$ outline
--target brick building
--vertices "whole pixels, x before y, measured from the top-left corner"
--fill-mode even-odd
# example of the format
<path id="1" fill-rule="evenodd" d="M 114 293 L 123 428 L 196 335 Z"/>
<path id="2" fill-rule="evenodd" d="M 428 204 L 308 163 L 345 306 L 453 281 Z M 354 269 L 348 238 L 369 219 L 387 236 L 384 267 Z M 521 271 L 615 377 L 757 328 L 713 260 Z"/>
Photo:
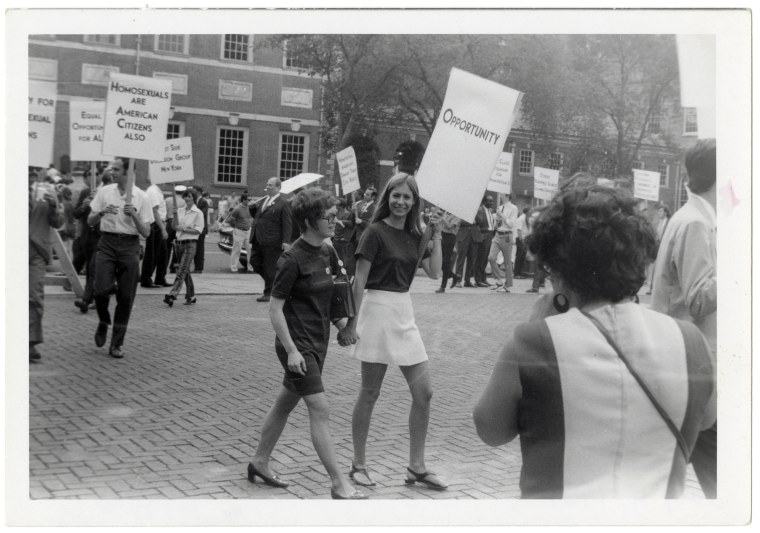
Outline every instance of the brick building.
<path id="1" fill-rule="evenodd" d="M 69 160 L 69 101 L 104 99 L 109 73 L 116 72 L 171 80 L 173 84 L 171 103 L 172 114 L 167 133 L 168 138 L 192 137 L 195 182 L 216 197 L 246 191 L 261 196 L 268 177 L 276 176 L 285 179 L 301 172 L 321 172 L 325 165 L 318 156 L 320 116 L 321 79 L 307 75 L 289 60 L 286 49 L 266 45 L 262 36 L 239 34 L 209 35 L 104 35 L 32 35 L 29 39 L 29 71 L 31 79 L 56 82 L 58 90 L 53 164 L 62 171 L 75 173 L 88 163 Z M 136 166 L 137 186 L 146 187 L 147 161 L 139 161 Z"/>

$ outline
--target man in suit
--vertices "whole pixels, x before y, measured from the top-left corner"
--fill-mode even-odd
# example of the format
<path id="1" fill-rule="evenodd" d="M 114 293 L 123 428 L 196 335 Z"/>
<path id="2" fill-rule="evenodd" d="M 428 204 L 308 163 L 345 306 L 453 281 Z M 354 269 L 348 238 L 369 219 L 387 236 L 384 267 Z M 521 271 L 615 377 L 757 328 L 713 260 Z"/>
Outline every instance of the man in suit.
<path id="1" fill-rule="evenodd" d="M 256 215 L 251 245 L 251 263 L 255 272 L 259 273 L 264 280 L 265 286 L 263 295 L 256 300 L 260 302 L 269 302 L 272 286 L 276 271 L 276 264 L 281 252 L 288 250 L 292 241 L 292 219 L 290 202 L 280 194 L 281 182 L 280 178 L 272 177 L 267 182 L 265 189 L 267 195 L 258 202 L 253 211 Z"/>
<path id="2" fill-rule="evenodd" d="M 208 233 L 209 219 L 208 214 L 210 206 L 209 197 L 209 193 L 204 191 L 202 187 L 198 186 L 193 187 L 198 193 L 198 198 L 197 207 L 202 211 L 204 222 L 204 227 L 197 241 L 196 253 L 194 257 L 194 274 L 200 274 L 203 272 L 205 260 L 205 237 Z"/>
<path id="3" fill-rule="evenodd" d="M 479 245 L 476 259 L 474 275 L 476 287 L 489 287 L 490 285 L 486 280 L 486 268 L 488 261 L 491 241 L 494 236 L 495 231 L 494 214 L 493 214 L 494 200 L 490 195 L 485 197 L 480 208 L 484 214 L 487 226 L 482 228 L 482 232 L 483 239 Z"/>
<path id="4" fill-rule="evenodd" d="M 375 202 L 377 194 L 377 190 L 371 186 L 365 190 L 362 201 L 357 202 L 354 206 L 355 222 L 356 233 L 355 235 L 357 244 L 359 242 L 364 231 L 369 225 L 376 206 Z"/>
<path id="5" fill-rule="evenodd" d="M 688 175 L 689 200 L 674 215 L 667 224 L 661 240 L 655 264 L 651 308 L 676 318 L 694 323 L 704 335 L 714 356 L 717 348 L 717 305 L 716 234 L 717 230 L 716 213 L 716 143 L 713 138 L 700 141 L 689 149 L 685 157 L 685 165 Z M 717 423 L 712 427 L 701 431 L 691 458 L 695 472 L 706 497 L 712 499 L 717 497 Z"/>
<path id="6" fill-rule="evenodd" d="M 484 241 L 483 231 L 488 229 L 488 221 L 486 217 L 485 207 L 486 197 L 484 197 L 477 212 L 473 223 L 462 220 L 456 237 L 457 255 L 455 274 L 455 282 L 452 287 L 462 287 L 461 281 L 464 280 L 464 287 L 473 287 L 472 278 L 475 271 L 475 264 L 477 260 L 480 244 Z M 467 263 L 466 270 L 464 267 L 465 259 Z"/>

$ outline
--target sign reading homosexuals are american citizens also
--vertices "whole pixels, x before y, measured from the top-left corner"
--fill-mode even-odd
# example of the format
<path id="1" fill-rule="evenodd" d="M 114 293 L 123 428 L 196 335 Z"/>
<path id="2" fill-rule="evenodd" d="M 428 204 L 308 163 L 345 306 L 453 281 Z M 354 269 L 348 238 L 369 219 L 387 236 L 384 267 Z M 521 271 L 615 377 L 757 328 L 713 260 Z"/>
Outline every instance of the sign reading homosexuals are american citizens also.
<path id="1" fill-rule="evenodd" d="M 121 156 L 138 159 L 146 159 L 163 160 L 165 146 L 167 125 L 169 120 L 172 84 L 170 80 L 157 79 L 123 74 L 112 73 L 108 82 L 104 131 L 103 154 L 111 156 Z"/>
<path id="2" fill-rule="evenodd" d="M 56 84 L 52 82 L 29 81 L 28 135 L 29 157 L 28 165 L 46 168 L 53 162 L 53 149 L 57 92 Z"/>
<path id="3" fill-rule="evenodd" d="M 192 142 L 190 137 L 184 137 L 164 140 L 164 157 L 159 160 L 153 159 L 149 160 L 149 172 L 151 183 L 155 184 L 170 183 L 194 180 L 194 171 L 192 153 Z"/>
<path id="4" fill-rule="evenodd" d="M 659 200 L 660 173 L 657 172 L 633 169 L 634 184 L 633 196 L 636 198 L 658 202 Z"/>
<path id="5" fill-rule="evenodd" d="M 350 146 L 336 153 L 336 158 L 338 165 L 341 182 L 343 190 L 343 194 L 347 194 L 360 189 L 360 185 L 358 171 L 358 165 L 353 147 Z"/>
<path id="6" fill-rule="evenodd" d="M 487 186 L 487 190 L 504 194 L 511 194 L 512 190 L 512 168 L 513 154 L 509 152 L 502 152 L 499 156 L 498 160 Z"/>
<path id="7" fill-rule="evenodd" d="M 534 167 L 534 198 L 550 201 L 559 189 L 559 170 L 549 169 L 538 167 Z"/>
<path id="8" fill-rule="evenodd" d="M 72 161 L 105 161 L 111 158 L 102 152 L 105 112 L 105 102 L 99 101 L 70 101 L 69 106 L 70 114 L 70 156 Z"/>
<path id="9" fill-rule="evenodd" d="M 416 177 L 421 197 L 466 221 L 473 222 L 482 198 L 504 146 L 521 96 L 520 92 L 461 70 L 452 68 L 444 101 L 432 135 Z"/>

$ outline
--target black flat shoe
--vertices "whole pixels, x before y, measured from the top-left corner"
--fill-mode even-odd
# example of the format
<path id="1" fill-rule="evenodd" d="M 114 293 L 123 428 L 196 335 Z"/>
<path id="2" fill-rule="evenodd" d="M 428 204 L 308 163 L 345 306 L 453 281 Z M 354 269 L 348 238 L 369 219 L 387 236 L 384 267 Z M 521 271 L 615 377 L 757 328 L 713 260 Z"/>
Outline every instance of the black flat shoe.
<path id="1" fill-rule="evenodd" d="M 97 327 L 94 338 L 97 347 L 101 347 L 105 344 L 108 330 L 108 324 L 100 322 Z"/>
<path id="2" fill-rule="evenodd" d="M 89 304 L 83 300 L 78 299 L 74 301 L 74 305 L 79 308 L 81 313 L 87 313 L 89 309 Z"/>
<path id="3" fill-rule="evenodd" d="M 251 483 L 255 483 L 255 479 L 258 475 L 267 485 L 280 488 L 284 488 L 289 486 L 289 483 L 282 480 L 276 475 L 269 477 L 261 473 L 250 462 L 247 468 L 247 473 L 248 479 Z"/>
<path id="4" fill-rule="evenodd" d="M 348 496 L 344 496 L 339 493 L 333 488 L 331 488 L 331 498 L 334 499 L 347 500 L 345 499 L 352 500 L 363 500 L 368 499 L 368 496 L 364 494 L 358 489 L 353 490 Z"/>
<path id="5" fill-rule="evenodd" d="M 171 295 L 172 294 L 167 294 L 162 301 L 171 307 L 173 306 L 173 304 L 176 299 L 176 297 Z"/>
<path id="6" fill-rule="evenodd" d="M 449 487 L 439 479 L 431 479 L 431 476 L 437 476 L 436 474 L 430 471 L 423 473 L 416 473 L 408 467 L 407 468 L 408 473 L 415 477 L 411 479 L 407 476 L 405 479 L 405 484 L 409 485 L 413 485 L 418 482 L 433 490 L 444 491 Z"/>
<path id="7" fill-rule="evenodd" d="M 191 305 L 196 303 L 196 299 L 194 296 L 193 298 L 185 300 L 184 305 Z"/>

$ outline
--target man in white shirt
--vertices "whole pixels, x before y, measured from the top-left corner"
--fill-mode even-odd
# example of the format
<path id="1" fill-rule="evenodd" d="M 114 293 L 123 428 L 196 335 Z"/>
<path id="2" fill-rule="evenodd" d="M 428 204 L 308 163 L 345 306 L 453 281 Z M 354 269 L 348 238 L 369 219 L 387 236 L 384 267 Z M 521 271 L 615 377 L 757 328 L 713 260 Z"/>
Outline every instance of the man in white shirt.
<path id="1" fill-rule="evenodd" d="M 516 250 L 513 274 L 515 278 L 520 279 L 526 277 L 525 268 L 527 248 L 525 244 L 525 240 L 530 233 L 530 229 L 528 223 L 530 210 L 529 206 L 522 209 L 522 214 L 517 218 L 514 236 L 515 236 Z"/>
<path id="2" fill-rule="evenodd" d="M 497 209 L 495 215 L 498 222 L 496 232 L 490 243 L 490 248 L 488 259 L 495 282 L 496 290 L 510 293 L 509 288 L 513 285 L 512 254 L 512 247 L 514 240 L 514 234 L 518 213 L 518 209 L 511 201 L 511 194 L 506 194 L 502 205 Z M 497 257 L 500 250 L 502 254 L 504 262 L 505 276 L 503 280 L 497 262 Z"/>
<path id="3" fill-rule="evenodd" d="M 151 225 L 151 231 L 146 241 L 140 279 L 141 287 L 151 288 L 171 286 L 166 280 L 168 257 L 167 250 L 168 232 L 166 228 L 167 208 L 163 193 L 157 184 L 151 184 L 145 191 L 149 199 L 155 221 Z M 155 282 L 151 281 L 155 270 Z"/>
<path id="4" fill-rule="evenodd" d="M 105 171 L 113 177 L 114 183 L 100 188 L 90 204 L 91 212 L 87 219 L 90 225 L 99 224 L 101 236 L 98 244 L 94 285 L 95 300 L 99 321 L 95 335 L 96 347 L 104 346 L 111 321 L 109 310 L 110 295 L 116 286 L 116 307 L 114 313 L 113 328 L 109 356 L 116 358 L 124 357 L 121 350 L 129 320 L 139 275 L 140 236 L 148 238 L 153 215 L 149 200 L 145 192 L 133 186 L 131 203 L 126 203 L 126 194 L 128 158 L 116 157 Z"/>
<path id="5" fill-rule="evenodd" d="M 689 200 L 673 216 L 668 223 L 661 240 L 654 271 L 651 308 L 676 318 L 694 323 L 703 333 L 713 354 L 717 353 L 717 301 L 716 238 L 717 234 L 716 215 L 716 143 L 714 139 L 699 140 L 686 154 L 685 161 L 688 176 Z M 713 427 L 700 433 L 692 457 L 694 468 L 706 497 L 716 499 L 717 451 L 717 423 Z"/>

